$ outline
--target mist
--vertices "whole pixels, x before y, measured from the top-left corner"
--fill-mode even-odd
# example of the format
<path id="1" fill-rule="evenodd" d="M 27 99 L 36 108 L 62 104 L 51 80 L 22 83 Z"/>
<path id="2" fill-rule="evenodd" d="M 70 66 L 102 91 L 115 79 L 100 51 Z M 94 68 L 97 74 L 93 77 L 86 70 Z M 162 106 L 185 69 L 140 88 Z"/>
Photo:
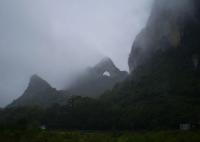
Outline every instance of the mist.
<path id="1" fill-rule="evenodd" d="M 127 62 L 131 47 L 135 37 L 145 25 L 149 16 L 153 0 L 102 0 L 100 1 L 88 0 L 18 0 L 0 0 L 0 7 L 0 78 L 0 106 L 4 106 L 21 95 L 27 86 L 29 79 L 32 74 L 37 74 L 49 82 L 54 88 L 61 89 L 69 85 L 74 76 L 89 66 L 92 66 L 104 57 L 106 56 L 110 57 L 121 70 L 128 70 L 128 66 Z"/>

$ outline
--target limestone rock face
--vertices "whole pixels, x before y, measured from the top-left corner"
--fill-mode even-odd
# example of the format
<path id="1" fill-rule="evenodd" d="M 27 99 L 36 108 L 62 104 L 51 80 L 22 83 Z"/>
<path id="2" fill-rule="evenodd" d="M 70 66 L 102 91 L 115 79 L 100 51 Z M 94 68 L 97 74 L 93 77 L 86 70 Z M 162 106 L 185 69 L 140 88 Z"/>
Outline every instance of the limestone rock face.
<path id="1" fill-rule="evenodd" d="M 57 89 L 52 88 L 50 84 L 37 75 L 33 75 L 30 79 L 29 85 L 21 97 L 20 97 L 11 103 L 8 107 L 12 107 L 37 106 L 46 108 L 51 106 L 55 104 L 63 105 L 67 104 L 68 100 L 71 96 L 85 96 L 96 97 L 100 95 L 105 91 L 111 89 L 117 83 L 123 80 L 127 77 L 128 73 L 124 71 L 120 71 L 114 64 L 110 58 L 105 58 L 95 66 L 92 68 L 88 68 L 88 70 L 79 77 L 75 84 L 73 84 L 71 88 L 61 91 L 55 90 Z"/>
<path id="2" fill-rule="evenodd" d="M 101 60 L 92 70 L 94 70 L 97 74 L 101 75 L 105 72 L 109 72 L 110 76 L 113 77 L 118 75 L 121 71 L 114 65 L 113 61 L 109 58 L 105 58 Z"/>
<path id="3" fill-rule="evenodd" d="M 30 82 L 27 89 L 25 93 L 29 94 L 29 92 L 33 92 L 35 91 L 40 92 L 44 92 L 48 90 L 55 90 L 47 83 L 49 82 L 47 82 L 41 78 L 37 75 L 33 75 L 30 80 Z"/>
<path id="4" fill-rule="evenodd" d="M 174 48 L 174 49 L 181 48 L 180 50 L 187 50 L 188 54 L 192 61 L 192 54 L 199 54 L 199 50 L 198 45 L 200 45 L 198 38 L 200 34 L 199 22 L 200 24 L 200 17 L 199 15 L 200 5 L 198 0 L 183 0 L 179 1 L 169 0 L 155 0 L 149 19 L 145 28 L 139 33 L 134 42 L 132 48 L 129 58 L 129 67 L 131 72 L 136 68 L 144 63 L 151 58 L 153 54 L 159 50 L 163 52 L 169 49 Z"/>
<path id="5" fill-rule="evenodd" d="M 21 97 L 20 97 L 8 106 L 9 107 L 16 107 L 33 106 L 48 107 L 55 104 L 65 104 L 67 101 L 67 96 L 64 92 L 58 91 L 50 86 L 48 83 L 37 75 L 33 75 L 30 80 L 29 84 L 27 88 Z"/>
<path id="6" fill-rule="evenodd" d="M 199 120 L 199 116 L 197 112 L 192 113 L 196 105 L 199 112 L 200 92 L 200 66 L 199 62 L 200 58 L 200 0 L 155 0 L 151 15 L 146 26 L 139 34 L 135 40 L 132 49 L 129 59 L 129 65 L 131 73 L 128 79 L 123 82 L 125 82 L 115 87 L 108 97 L 105 95 L 108 99 L 116 104 L 121 104 L 122 107 L 127 106 L 128 110 L 130 108 L 135 109 L 137 114 L 143 114 L 135 118 L 141 118 L 145 117 L 145 114 L 151 112 L 150 118 L 151 120 L 156 120 L 159 119 L 161 125 L 165 123 L 169 114 L 173 114 L 168 118 L 173 118 L 175 123 L 171 124 L 179 125 L 181 121 L 189 120 L 194 121 Z M 151 116 L 155 116 L 155 119 L 152 118 Z M 139 123 L 135 122 L 136 126 Z M 184 114 L 179 115 L 180 112 Z"/>
<path id="7" fill-rule="evenodd" d="M 86 72 L 81 75 L 78 79 L 72 86 L 70 89 L 70 91 L 71 93 L 79 96 L 83 96 L 96 97 L 100 95 L 106 91 L 112 89 L 112 88 L 115 84 L 120 82 L 124 80 L 128 75 L 129 74 L 125 71 L 121 71 L 116 67 L 111 59 L 106 57 L 107 58 L 102 59 L 98 64 L 91 68 L 88 68 Z"/>

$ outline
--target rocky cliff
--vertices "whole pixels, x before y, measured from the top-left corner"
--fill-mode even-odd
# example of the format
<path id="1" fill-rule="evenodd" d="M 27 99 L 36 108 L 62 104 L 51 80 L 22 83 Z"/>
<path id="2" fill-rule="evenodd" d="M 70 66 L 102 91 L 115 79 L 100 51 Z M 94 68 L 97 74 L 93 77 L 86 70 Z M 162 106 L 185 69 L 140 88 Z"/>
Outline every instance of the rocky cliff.
<path id="1" fill-rule="evenodd" d="M 199 25 L 200 21 L 199 12 L 199 5 L 200 5 L 198 0 L 181 0 L 176 1 L 172 0 L 155 0 L 153 8 L 150 16 L 146 26 L 139 34 L 134 42 L 131 53 L 130 52 L 129 63 L 131 73 L 133 70 L 144 63 L 151 58 L 153 54 L 159 50 L 163 52 L 168 50 L 172 48 L 177 49 L 183 54 L 189 58 L 193 61 L 197 62 L 199 54 L 199 44 L 200 46 L 199 40 L 200 30 Z"/>
<path id="2" fill-rule="evenodd" d="M 200 0 L 156 0 L 153 7 L 150 17 L 146 26 L 137 37 L 134 42 L 129 59 L 129 63 L 131 74 L 124 82 L 117 86 L 109 93 L 101 97 L 104 101 L 111 102 L 114 106 L 118 105 L 125 110 L 123 115 L 131 120 L 127 125 L 129 126 L 133 122 L 133 129 L 137 128 L 137 126 L 145 128 L 151 125 L 150 127 L 155 128 L 155 126 L 164 126 L 164 128 L 178 128 L 179 124 L 184 122 L 195 124 L 199 122 L 200 100 L 200 66 L 199 62 L 200 58 Z"/>
<path id="3" fill-rule="evenodd" d="M 91 68 L 88 68 L 86 72 L 81 75 L 75 83 L 76 84 L 73 84 L 69 90 L 71 93 L 79 96 L 83 96 L 96 97 L 100 95 L 106 91 L 112 89 L 115 84 L 120 82 L 124 80 L 128 75 L 129 74 L 125 71 L 121 71 L 116 67 L 111 59 L 106 57 L 107 58 L 102 59 L 98 64 Z"/>
<path id="4" fill-rule="evenodd" d="M 67 97 L 66 92 L 58 91 L 50 86 L 48 83 L 37 75 L 33 75 L 30 80 L 29 84 L 27 88 L 21 97 L 20 97 L 8 106 L 9 107 L 15 107 L 32 106 L 37 106 L 48 107 L 55 104 L 65 104 L 67 101 L 68 95 Z"/>
<path id="5" fill-rule="evenodd" d="M 74 96 L 85 96 L 96 97 L 100 95 L 105 91 L 111 89 L 117 83 L 123 80 L 127 77 L 128 73 L 124 71 L 120 71 L 114 64 L 110 58 L 105 58 L 93 67 L 88 69 L 85 73 L 83 73 L 71 87 L 71 88 L 61 91 L 59 91 L 51 87 L 48 82 L 47 82 L 37 75 L 33 75 L 30 80 L 29 84 L 23 95 L 16 100 L 7 107 L 13 107 L 34 106 L 40 106 L 46 108 L 55 104 L 57 104 L 62 105 L 67 104 L 68 100 L 69 97 Z"/>

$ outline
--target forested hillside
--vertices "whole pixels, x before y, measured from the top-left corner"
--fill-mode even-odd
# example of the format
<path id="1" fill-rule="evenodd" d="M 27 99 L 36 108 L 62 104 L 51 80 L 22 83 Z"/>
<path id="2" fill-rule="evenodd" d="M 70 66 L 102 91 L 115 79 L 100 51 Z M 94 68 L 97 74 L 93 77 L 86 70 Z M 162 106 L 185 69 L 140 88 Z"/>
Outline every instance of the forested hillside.
<path id="1" fill-rule="evenodd" d="M 96 99 L 87 97 L 74 96 L 68 99 L 67 105 L 62 106 L 58 105 L 54 105 L 46 109 L 34 108 L 7 108 L 0 111 L 0 126 L 3 128 L 17 128 L 26 129 L 30 127 L 38 127 L 44 124 L 48 129 L 81 130 L 141 130 L 174 129 L 178 129 L 181 124 L 191 124 L 193 129 L 199 129 L 200 119 L 200 66 L 199 62 L 200 58 L 200 42 L 199 38 L 200 32 L 200 4 L 199 0 L 183 0 L 184 5 L 176 6 L 175 0 L 156 0 L 153 7 L 152 12 L 146 27 L 141 32 L 137 37 L 133 45 L 129 60 L 130 74 L 126 80 L 115 85 L 113 89 L 102 94 L 100 98 Z"/>

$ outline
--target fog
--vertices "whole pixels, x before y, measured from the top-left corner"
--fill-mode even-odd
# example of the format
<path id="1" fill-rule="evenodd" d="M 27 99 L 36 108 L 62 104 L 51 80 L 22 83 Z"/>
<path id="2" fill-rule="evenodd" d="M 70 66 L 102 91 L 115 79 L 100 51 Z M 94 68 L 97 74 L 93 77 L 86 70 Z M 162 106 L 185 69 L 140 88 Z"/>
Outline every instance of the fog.
<path id="1" fill-rule="evenodd" d="M 49 82 L 54 87 L 61 89 L 67 86 L 75 75 L 83 70 L 88 66 L 92 66 L 105 56 L 110 57 L 121 70 L 128 70 L 127 60 L 135 37 L 145 25 L 149 15 L 153 1 L 154 0 L 1 0 L 0 3 L 0 73 L 0 106 L 4 106 L 21 95 L 27 86 L 29 79 L 32 74 L 37 74 Z"/>

